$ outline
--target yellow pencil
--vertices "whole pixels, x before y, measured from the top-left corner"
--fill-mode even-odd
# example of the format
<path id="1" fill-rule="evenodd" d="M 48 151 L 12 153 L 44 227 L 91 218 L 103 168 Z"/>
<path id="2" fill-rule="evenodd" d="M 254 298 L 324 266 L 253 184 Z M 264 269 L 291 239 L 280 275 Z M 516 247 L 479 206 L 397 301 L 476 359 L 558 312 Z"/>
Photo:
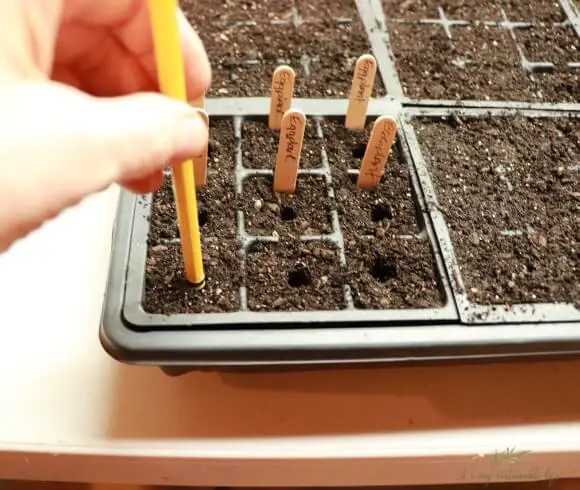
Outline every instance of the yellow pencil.
<path id="1" fill-rule="evenodd" d="M 177 20 L 178 0 L 147 0 L 149 5 L 159 80 L 161 91 L 166 95 L 187 102 L 184 65 Z M 195 287 L 200 289 L 205 286 L 205 275 L 203 265 L 196 196 L 196 189 L 192 161 L 190 160 L 173 167 L 173 185 L 186 277 Z"/>

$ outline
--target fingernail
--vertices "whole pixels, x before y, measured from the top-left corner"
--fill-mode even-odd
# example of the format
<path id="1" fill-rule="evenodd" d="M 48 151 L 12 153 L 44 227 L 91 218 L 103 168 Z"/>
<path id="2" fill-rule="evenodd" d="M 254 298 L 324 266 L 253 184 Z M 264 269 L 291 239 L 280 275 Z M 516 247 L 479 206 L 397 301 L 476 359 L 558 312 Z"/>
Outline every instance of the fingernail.
<path id="1" fill-rule="evenodd" d="M 178 152 L 180 157 L 185 158 L 194 156 L 202 152 L 204 147 L 207 145 L 208 131 L 207 127 L 201 115 L 197 111 L 191 116 L 186 118 L 181 122 L 180 133 L 180 137 L 178 143 Z"/>

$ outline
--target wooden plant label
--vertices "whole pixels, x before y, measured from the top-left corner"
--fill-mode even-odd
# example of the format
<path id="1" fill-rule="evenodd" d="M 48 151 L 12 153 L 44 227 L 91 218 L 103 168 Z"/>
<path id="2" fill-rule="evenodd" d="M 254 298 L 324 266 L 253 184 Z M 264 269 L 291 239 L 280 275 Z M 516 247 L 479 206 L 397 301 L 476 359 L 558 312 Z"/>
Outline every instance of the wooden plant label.
<path id="1" fill-rule="evenodd" d="M 352 83 L 345 123 L 345 128 L 356 130 L 364 130 L 368 106 L 374 84 L 377 66 L 375 58 L 371 54 L 366 54 L 359 57 L 356 63 Z"/>
<path id="2" fill-rule="evenodd" d="M 280 192 L 291 193 L 295 191 L 304 133 L 306 120 L 304 113 L 295 109 L 290 109 L 284 114 L 281 125 L 280 137 L 275 169 L 274 176 L 274 192 Z"/>
<path id="3" fill-rule="evenodd" d="M 396 120 L 389 116 L 382 116 L 375 121 L 371 134 L 363 159 L 357 184 L 359 188 L 370 189 L 378 184 L 382 175 L 397 132 L 397 125 Z"/>
<path id="4" fill-rule="evenodd" d="M 208 146 L 206 145 L 203 152 L 199 155 L 192 158 L 194 173 L 196 187 L 206 185 L 207 181 L 207 172 Z M 207 114 L 205 110 L 199 108 L 198 112 L 204 121 L 209 128 L 209 119 Z"/>
<path id="5" fill-rule="evenodd" d="M 269 127 L 272 129 L 280 129 L 284 114 L 290 109 L 292 101 L 295 79 L 295 73 L 293 69 L 285 64 L 277 68 L 274 72 L 272 80 L 272 91 L 270 104 L 269 121 Z"/>

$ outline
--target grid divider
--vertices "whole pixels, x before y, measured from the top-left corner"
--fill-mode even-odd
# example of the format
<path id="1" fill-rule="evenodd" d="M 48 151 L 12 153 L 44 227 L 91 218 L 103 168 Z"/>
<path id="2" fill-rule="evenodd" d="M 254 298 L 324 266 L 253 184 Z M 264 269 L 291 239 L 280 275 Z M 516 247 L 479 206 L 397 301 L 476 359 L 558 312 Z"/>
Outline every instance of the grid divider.
<path id="1" fill-rule="evenodd" d="M 501 8 L 502 20 L 479 19 L 474 21 L 463 19 L 450 19 L 442 7 L 437 7 L 438 18 L 423 18 L 416 20 L 387 17 L 382 4 L 382 0 L 366 0 L 367 7 L 364 0 L 358 0 L 361 17 L 365 23 L 374 49 L 377 53 L 378 70 L 383 78 L 388 94 L 401 101 L 404 107 L 436 106 L 468 107 L 515 108 L 543 110 L 547 109 L 562 110 L 580 110 L 580 100 L 572 103 L 563 102 L 526 101 L 474 99 L 456 100 L 442 99 L 424 99 L 405 96 L 396 62 L 396 58 L 389 34 L 388 24 L 436 25 L 440 25 L 451 42 L 453 38 L 453 29 L 477 25 L 485 25 L 486 27 L 508 29 L 520 59 L 520 65 L 533 81 L 537 81 L 534 77 L 535 73 L 555 72 L 556 67 L 552 60 L 528 60 L 515 32 L 541 25 L 530 21 L 509 21 L 505 9 Z M 556 22 L 549 24 L 555 28 L 571 28 L 580 41 L 580 12 L 572 0 L 557 0 L 567 18 L 564 22 Z M 568 61 L 567 70 L 574 71 L 580 69 L 580 62 Z M 369 7 L 376 19 L 369 18 Z M 463 60 L 466 64 L 469 60 Z"/>

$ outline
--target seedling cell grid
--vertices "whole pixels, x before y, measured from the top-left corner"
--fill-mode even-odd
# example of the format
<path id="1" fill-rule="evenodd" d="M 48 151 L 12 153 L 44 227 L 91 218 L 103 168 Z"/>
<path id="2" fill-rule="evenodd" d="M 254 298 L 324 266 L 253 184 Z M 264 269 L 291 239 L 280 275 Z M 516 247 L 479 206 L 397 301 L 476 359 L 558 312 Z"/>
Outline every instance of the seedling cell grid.
<path id="1" fill-rule="evenodd" d="M 309 2 L 257 1 L 255 9 L 238 9 L 235 2 L 183 1 L 183 6 L 206 44 L 214 72 L 214 82 L 206 100 L 210 134 L 207 185 L 198 190 L 201 229 L 208 279 L 203 301 L 183 290 L 182 269 L 172 257 L 178 256 L 179 234 L 163 224 L 176 219 L 169 203 L 170 183 L 153 195 L 136 197 L 124 192 L 119 204 L 100 340 L 108 352 L 121 361 L 159 365 L 177 374 L 177 368 L 221 368 L 238 366 L 339 364 L 577 354 L 580 350 L 578 198 L 580 113 L 580 15 L 575 2 L 538 0 L 525 5 L 511 0 L 472 2 L 372 0 L 343 1 L 312 7 Z M 278 140 L 268 128 L 272 74 L 281 65 L 290 65 L 296 74 L 292 108 L 305 112 L 307 124 L 295 194 L 272 198 L 271 191 Z M 355 191 L 357 175 L 373 121 L 385 114 L 398 120 L 397 139 L 378 188 L 366 194 Z M 376 57 L 377 72 L 364 133 L 343 128 L 355 60 L 366 52 Z M 558 208 L 542 197 L 547 189 L 560 200 Z M 524 140 L 527 133 L 535 134 L 536 142 Z M 520 206 L 511 195 L 524 198 Z"/>

